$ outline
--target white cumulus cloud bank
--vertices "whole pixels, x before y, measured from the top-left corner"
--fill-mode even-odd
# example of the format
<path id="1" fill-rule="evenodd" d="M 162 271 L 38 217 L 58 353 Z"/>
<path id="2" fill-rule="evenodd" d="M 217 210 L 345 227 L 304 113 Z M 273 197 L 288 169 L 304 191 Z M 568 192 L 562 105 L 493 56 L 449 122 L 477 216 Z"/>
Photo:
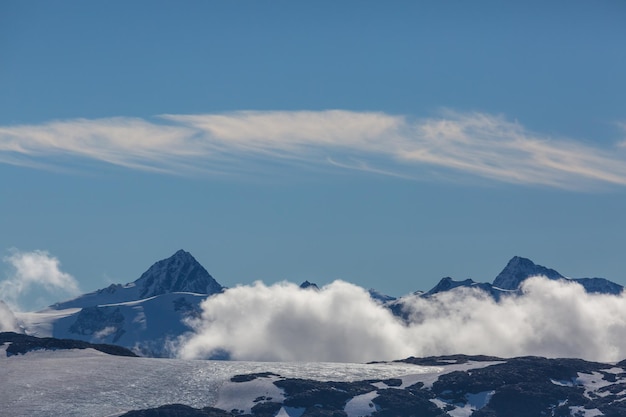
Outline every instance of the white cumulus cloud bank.
<path id="1" fill-rule="evenodd" d="M 14 308 L 18 308 L 24 298 L 37 291 L 43 291 L 52 295 L 76 295 L 80 293 L 78 284 L 74 277 L 67 273 L 62 271 L 59 260 L 45 251 L 36 250 L 31 252 L 22 252 L 15 250 L 9 255 L 5 257 L 4 262 L 10 265 L 12 271 L 4 280 L 0 281 L 0 299 L 5 301 Z"/>
<path id="2" fill-rule="evenodd" d="M 334 169 L 350 169 L 417 179 L 450 178 L 464 179 L 467 174 L 495 181 L 573 189 L 589 188 L 598 184 L 626 186 L 626 147 L 619 143 L 614 146 L 595 146 L 530 130 L 501 116 L 485 113 L 442 112 L 441 116 L 420 119 L 380 112 L 359 112 L 343 110 L 320 111 L 243 111 L 218 114 L 178 115 L 162 115 L 152 119 L 122 117 L 102 119 L 74 119 L 31 125 L 0 126 L 0 162 L 44 168 L 62 168 L 69 157 L 100 161 L 128 168 L 174 174 L 212 175 L 237 174 L 266 169 L 278 162 Z"/>
<path id="3" fill-rule="evenodd" d="M 14 331 L 19 332 L 19 326 L 18 321 L 12 310 L 8 306 L 8 305 L 0 299 L 0 332 L 10 331 Z"/>
<path id="4" fill-rule="evenodd" d="M 201 317 L 190 322 L 195 332 L 181 338 L 177 354 L 183 358 L 206 358 L 217 353 L 227 352 L 235 360 L 361 362 L 458 353 L 494 355 L 504 357 L 531 355 L 554 357 L 579 357 L 591 360 L 614 361 L 626 358 L 626 295 L 587 294 L 580 284 L 537 277 L 525 281 L 522 288 L 523 295 L 503 298 L 499 303 L 477 289 L 457 289 L 428 298 L 411 295 L 403 298 L 409 321 L 404 321 L 393 315 L 390 310 L 371 298 L 365 289 L 338 280 L 318 290 L 304 290 L 293 284 L 281 283 L 268 286 L 258 282 L 251 286 L 238 286 L 203 301 Z"/>

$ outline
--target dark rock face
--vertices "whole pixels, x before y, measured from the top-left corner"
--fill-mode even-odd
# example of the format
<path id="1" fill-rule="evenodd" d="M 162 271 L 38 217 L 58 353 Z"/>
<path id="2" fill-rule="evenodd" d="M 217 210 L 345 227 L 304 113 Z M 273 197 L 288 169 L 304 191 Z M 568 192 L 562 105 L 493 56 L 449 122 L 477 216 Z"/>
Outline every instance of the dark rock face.
<path id="1" fill-rule="evenodd" d="M 573 281 L 579 283 L 585 288 L 588 293 L 595 293 L 612 294 L 616 295 L 621 293 L 624 288 L 623 286 L 606 279 L 602 278 L 580 278 L 576 279 L 573 279 Z"/>
<path id="2" fill-rule="evenodd" d="M 560 279 L 577 283 L 583 286 L 588 293 L 620 294 L 624 288 L 623 286 L 603 278 L 578 278 L 574 279 L 566 278 L 557 271 L 535 264 L 531 260 L 515 256 L 517 257 L 512 258 L 503 270 L 496 278 L 493 283 L 493 287 L 509 290 L 516 290 L 524 280 L 533 276 L 543 276 L 555 280 Z"/>
<path id="3" fill-rule="evenodd" d="M 378 396 L 371 401 L 380 409 L 371 415 L 379 417 L 412 416 L 419 417 L 443 417 L 447 415 L 444 411 L 435 405 L 431 400 L 433 397 L 431 393 L 425 390 L 422 390 L 420 385 L 414 385 L 403 390 L 391 388 L 379 390 Z"/>
<path id="4" fill-rule="evenodd" d="M 271 372 L 262 372 L 260 373 L 246 374 L 240 375 L 236 375 L 231 378 L 231 382 L 248 382 L 254 380 L 258 378 L 266 378 L 274 376 L 278 377 L 279 375 L 276 374 Z"/>
<path id="5" fill-rule="evenodd" d="M 22 354 L 36 350 L 51 350 L 74 349 L 84 349 L 91 348 L 111 355 L 136 357 L 137 355 L 125 348 L 116 345 L 100 344 L 94 344 L 77 340 L 49 338 L 41 338 L 10 332 L 2 332 L 0 335 L 0 344 L 10 343 L 6 350 L 7 356 Z"/>
<path id="6" fill-rule="evenodd" d="M 504 361 L 506 360 L 498 357 L 481 355 L 463 355 L 459 354 L 455 355 L 435 356 L 418 358 L 412 357 L 396 361 L 397 362 L 408 363 L 423 366 L 438 366 L 456 364 L 464 364 L 470 362 L 485 362 Z"/>
<path id="7" fill-rule="evenodd" d="M 596 364 L 574 359 L 550 359 L 530 357 L 512 359 L 503 364 L 472 370 L 471 375 L 467 372 L 454 372 L 443 375 L 433 384 L 432 391 L 438 397 L 452 403 L 466 402 L 465 394 L 489 391 L 495 391 L 489 403 L 475 415 L 490 415 L 515 417 L 543 415 L 563 403 L 563 410 L 569 412 L 569 406 L 583 406 L 588 402 L 583 395 L 583 388 L 564 384 L 556 384 L 552 381 L 574 381 L 578 372 L 593 372 L 606 365 Z"/>
<path id="8" fill-rule="evenodd" d="M 124 416 L 206 416 L 273 417 L 284 406 L 300 408 L 303 416 L 323 416 L 346 417 L 345 407 L 350 400 L 360 395 L 371 394 L 371 417 L 443 417 L 453 415 L 466 415 L 474 417 L 523 417 L 556 416 L 579 417 L 585 415 L 584 410 L 593 410 L 590 415 L 626 416 L 626 370 L 622 367 L 626 361 L 613 365 L 585 361 L 578 359 L 549 359 L 538 357 L 525 357 L 504 359 L 482 356 L 451 355 L 442 357 L 408 358 L 400 362 L 440 366 L 465 364 L 469 362 L 500 362 L 464 371 L 445 372 L 429 387 L 420 382 L 404 387 L 401 379 L 373 380 L 349 382 L 325 382 L 294 378 L 283 378 L 271 373 L 262 373 L 235 376 L 231 382 L 244 383 L 259 378 L 274 378 L 274 384 L 283 390 L 285 398 L 281 403 L 261 395 L 256 400 L 250 414 L 244 414 L 237 410 L 191 409 L 188 414 L 173 414 L 182 408 L 175 409 L 171 414 L 128 414 Z M 472 402 L 472 397 L 483 397 L 482 403 Z M 165 408 L 161 407 L 150 411 L 164 412 Z M 224 414 L 197 414 L 208 412 Z"/>
<path id="9" fill-rule="evenodd" d="M 467 279 L 463 281 L 457 281 L 449 277 L 445 277 L 440 280 L 438 284 L 426 293 L 423 295 L 430 296 L 444 291 L 448 291 L 454 288 L 461 287 L 471 287 L 475 282 L 471 279 Z"/>
<path id="10" fill-rule="evenodd" d="M 319 290 L 319 288 L 317 285 L 317 284 L 309 282 L 308 280 L 305 280 L 300 286 L 301 289 L 310 289 Z"/>
<path id="11" fill-rule="evenodd" d="M 171 404 L 152 409 L 144 410 L 131 411 L 124 414 L 123 417 L 233 417 L 232 413 L 209 407 L 201 409 L 197 409 L 181 404 Z"/>
<path id="12" fill-rule="evenodd" d="M 109 327 L 114 334 L 113 342 L 114 344 L 124 333 L 123 327 L 124 323 L 124 316 L 120 313 L 119 308 L 113 307 L 103 307 L 96 306 L 92 307 L 84 307 L 78 314 L 76 320 L 69 328 L 69 332 L 79 335 L 92 335 Z"/>
<path id="13" fill-rule="evenodd" d="M 346 382 L 324 382 L 293 378 L 275 381 L 274 384 L 285 391 L 286 398 L 284 402 L 285 406 L 304 408 L 310 412 L 317 411 L 323 409 L 330 411 L 342 411 L 347 401 L 357 395 L 360 395 L 377 389 L 366 381 L 350 383 Z"/>
<path id="14" fill-rule="evenodd" d="M 174 255 L 169 258 L 159 261 L 150 267 L 135 283 L 140 290 L 139 298 L 146 298 L 167 293 L 176 292 L 190 292 L 204 294 L 213 294 L 221 292 L 223 288 L 196 260 L 191 254 L 183 250 L 179 250 Z"/>
<path id="15" fill-rule="evenodd" d="M 499 300 L 503 294 L 510 293 L 510 291 L 500 289 L 488 283 L 482 283 L 476 282 L 471 279 L 467 279 L 462 281 L 457 281 L 449 277 L 442 278 L 437 285 L 427 292 L 421 295 L 423 297 L 428 298 L 440 293 L 459 288 L 477 289 L 491 295 L 495 300 Z"/>
<path id="16" fill-rule="evenodd" d="M 524 280 L 532 276 L 545 276 L 550 279 L 558 279 L 565 278 L 555 270 L 534 264 L 531 260 L 516 256 L 510 260 L 506 266 L 494 280 L 493 285 L 495 287 L 508 290 L 516 290 Z"/>

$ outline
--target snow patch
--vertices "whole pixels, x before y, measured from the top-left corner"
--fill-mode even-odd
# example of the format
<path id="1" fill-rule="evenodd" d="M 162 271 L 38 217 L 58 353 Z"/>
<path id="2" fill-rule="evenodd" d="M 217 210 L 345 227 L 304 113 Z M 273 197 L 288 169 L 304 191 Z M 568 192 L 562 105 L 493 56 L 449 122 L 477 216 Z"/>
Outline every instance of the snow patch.
<path id="1" fill-rule="evenodd" d="M 103 339 L 117 331 L 117 328 L 112 326 L 108 326 L 101 330 L 94 333 L 93 336 L 97 339 Z"/>
<path id="2" fill-rule="evenodd" d="M 469 371 L 467 370 L 482 368 L 496 364 L 505 363 L 505 361 L 487 361 L 489 362 L 468 361 L 467 363 L 455 365 L 448 365 L 425 367 L 420 367 L 420 373 L 416 374 L 408 374 L 401 377 L 402 381 L 402 385 L 397 387 L 390 387 L 393 388 L 404 389 L 421 381 L 424 385 L 424 388 L 432 388 L 433 383 L 436 382 L 441 374 L 456 371 Z"/>
<path id="3" fill-rule="evenodd" d="M 582 385 L 584 388 L 584 396 L 589 399 L 593 399 L 593 396 L 598 396 L 602 397 L 610 395 L 610 392 L 598 392 L 598 390 L 602 388 L 607 386 L 612 385 L 612 383 L 603 379 L 603 374 L 596 372 L 592 372 L 591 374 L 579 372 L 577 377 L 575 381 L 578 385 Z"/>
<path id="4" fill-rule="evenodd" d="M 602 416 L 603 414 L 600 410 L 596 409 L 585 409 L 584 407 L 580 406 L 572 406 L 568 408 L 570 408 L 570 412 L 571 416 L 576 417 L 591 417 Z"/>
<path id="5" fill-rule="evenodd" d="M 454 417 L 470 417 L 475 410 L 475 409 L 470 406 L 469 404 L 466 404 L 462 406 L 458 406 L 454 409 L 447 412 L 449 416 Z"/>
<path id="6" fill-rule="evenodd" d="M 484 407 L 488 404 L 492 397 L 495 393 L 495 391 L 486 391 L 475 394 L 466 394 L 466 398 L 470 406 L 477 410 Z"/>
<path id="7" fill-rule="evenodd" d="M 351 400 L 346 403 L 344 410 L 349 417 L 354 417 L 369 416 L 378 409 L 372 401 L 374 398 L 378 397 L 377 391 L 371 391 L 371 392 L 353 397 Z"/>
<path id="8" fill-rule="evenodd" d="M 301 417 L 305 410 L 305 408 L 288 407 L 284 406 L 279 411 L 276 415 L 275 417 Z"/>
<path id="9" fill-rule="evenodd" d="M 557 380 L 551 379 L 551 381 L 554 385 L 566 387 L 573 387 L 574 385 L 574 383 L 570 380 Z"/>
<path id="10" fill-rule="evenodd" d="M 623 368 L 616 367 L 612 367 L 614 368 L 600 370 L 603 371 L 601 372 L 616 374 L 621 374 L 625 372 Z"/>
<path id="11" fill-rule="evenodd" d="M 496 391 L 490 390 L 492 391 L 485 391 L 474 394 L 469 393 L 465 395 L 467 403 L 463 404 L 450 403 L 439 398 L 429 400 L 432 402 L 438 407 L 443 410 L 451 406 L 456 407 L 453 409 L 446 412 L 452 417 L 468 417 L 472 415 L 474 411 L 479 410 L 487 405 Z"/>
<path id="12" fill-rule="evenodd" d="M 258 377 L 251 381 L 239 382 L 226 382 L 220 389 L 218 395 L 218 400 L 215 407 L 229 411 L 236 409 L 245 414 L 250 414 L 253 406 L 257 404 L 256 399 L 263 397 L 272 402 L 280 402 L 284 401 L 284 392 L 273 383 L 280 378 L 274 376 L 268 377 Z"/>

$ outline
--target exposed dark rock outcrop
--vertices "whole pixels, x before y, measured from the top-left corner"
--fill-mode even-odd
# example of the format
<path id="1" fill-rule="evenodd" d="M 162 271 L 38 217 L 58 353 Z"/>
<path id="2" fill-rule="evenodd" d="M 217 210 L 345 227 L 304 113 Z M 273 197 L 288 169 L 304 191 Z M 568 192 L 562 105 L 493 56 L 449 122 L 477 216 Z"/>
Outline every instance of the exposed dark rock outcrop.
<path id="1" fill-rule="evenodd" d="M 145 298 L 172 292 L 190 292 L 204 294 L 213 294 L 221 292 L 223 288 L 190 253 L 183 250 L 179 250 L 169 258 L 157 262 L 148 269 L 139 279 L 135 281 L 135 285 L 140 289 L 139 298 Z"/>
<path id="2" fill-rule="evenodd" d="M 22 354 L 36 350 L 84 349 L 91 348 L 111 355 L 136 357 L 137 355 L 125 348 L 119 346 L 107 344 L 94 344 L 78 340 L 49 338 L 50 337 L 42 338 L 11 332 L 2 332 L 0 335 L 0 344 L 10 343 L 6 351 L 7 356 Z"/>

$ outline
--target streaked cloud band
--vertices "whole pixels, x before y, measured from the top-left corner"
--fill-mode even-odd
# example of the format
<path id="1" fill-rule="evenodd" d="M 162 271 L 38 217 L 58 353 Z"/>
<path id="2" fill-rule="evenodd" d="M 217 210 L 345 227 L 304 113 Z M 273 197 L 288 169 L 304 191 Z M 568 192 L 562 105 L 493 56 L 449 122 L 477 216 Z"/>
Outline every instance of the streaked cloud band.
<path id="1" fill-rule="evenodd" d="M 37 167 L 55 167 L 54 157 L 87 158 L 133 169 L 179 174 L 194 174 L 235 173 L 250 160 L 291 160 L 310 165 L 357 169 L 378 174 L 420 179 L 434 178 L 433 173 L 444 173 L 449 178 L 467 178 L 467 174 L 493 181 L 571 189 L 588 189 L 600 185 L 626 186 L 626 149 L 623 144 L 607 147 L 595 146 L 531 131 L 520 124 L 492 114 L 447 112 L 436 118 L 417 119 L 378 112 L 358 112 L 339 110 L 322 111 L 244 111 L 218 114 L 182 115 L 167 114 L 150 119 L 120 117 L 103 119 L 75 119 L 31 125 L 0 126 L 0 162 Z M 254 169 L 262 169 L 262 164 L 257 164 Z"/>

